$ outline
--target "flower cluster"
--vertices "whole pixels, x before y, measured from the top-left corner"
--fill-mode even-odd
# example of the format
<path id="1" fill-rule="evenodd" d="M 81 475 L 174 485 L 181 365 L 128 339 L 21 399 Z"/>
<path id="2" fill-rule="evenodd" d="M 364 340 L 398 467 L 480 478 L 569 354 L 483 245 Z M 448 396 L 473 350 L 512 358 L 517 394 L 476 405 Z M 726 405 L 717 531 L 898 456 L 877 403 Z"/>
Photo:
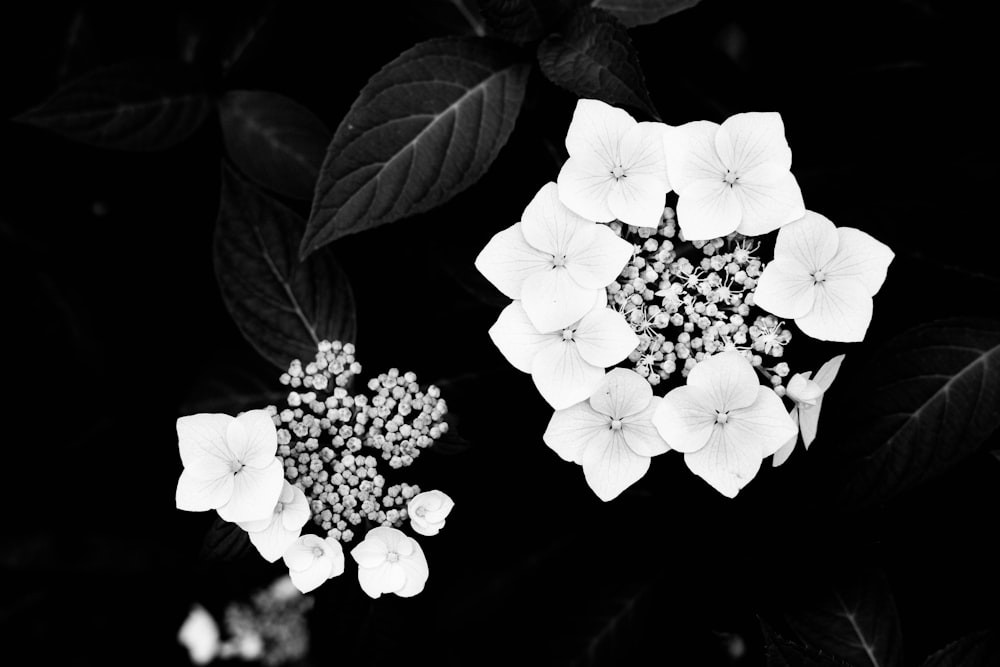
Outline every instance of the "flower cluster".
<path id="1" fill-rule="evenodd" d="M 815 436 L 821 396 L 829 388 L 843 355 L 833 359 L 810 381 L 808 373 L 794 373 L 783 357 L 793 335 L 789 321 L 813 339 L 847 342 L 862 341 L 872 317 L 872 298 L 883 284 L 893 253 L 888 247 L 858 229 L 836 227 L 823 216 L 807 210 L 792 170 L 792 155 L 779 113 L 736 113 L 721 124 L 701 120 L 674 127 L 635 120 L 625 112 L 595 100 L 579 100 L 566 135 L 568 158 L 555 182 L 544 185 L 515 224 L 495 235 L 475 260 L 478 270 L 511 300 L 489 332 L 498 349 L 516 369 L 530 374 L 540 394 L 556 410 L 543 439 L 561 458 L 582 465 L 587 482 L 602 500 L 611 500 L 644 475 L 652 457 L 670 450 L 681 451 L 690 470 L 730 498 L 755 476 L 764 458 L 775 455 L 774 466 L 786 460 L 801 430 L 806 447 Z M 761 236 L 777 231 L 772 258 L 763 257 Z M 666 206 L 669 193 L 676 193 L 676 206 Z M 667 390 L 662 399 L 651 393 L 661 387 Z"/>

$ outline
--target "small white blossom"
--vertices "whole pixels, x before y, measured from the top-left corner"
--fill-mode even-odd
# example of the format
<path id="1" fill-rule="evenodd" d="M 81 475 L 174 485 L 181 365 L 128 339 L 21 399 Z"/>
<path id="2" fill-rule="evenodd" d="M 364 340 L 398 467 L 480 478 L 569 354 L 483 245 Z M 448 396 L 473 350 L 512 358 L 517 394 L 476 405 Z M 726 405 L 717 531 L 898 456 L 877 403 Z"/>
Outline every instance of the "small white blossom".
<path id="1" fill-rule="evenodd" d="M 284 564 L 289 568 L 290 579 L 297 589 L 303 593 L 307 593 L 315 589 L 329 579 L 340 575 L 344 570 L 345 561 L 341 544 L 333 538 L 323 538 L 312 534 L 302 535 L 283 555 Z"/>
<path id="2" fill-rule="evenodd" d="M 801 191 L 791 171 L 792 154 L 785 137 L 784 126 L 779 113 L 738 113 L 719 125 L 708 121 L 689 122 L 664 133 L 664 147 L 671 184 L 678 195 L 677 218 L 687 240 L 705 240 L 725 236 L 734 231 L 749 236 L 764 234 L 801 217 L 805 211 Z"/>
<path id="3" fill-rule="evenodd" d="M 686 385 L 672 390 L 662 399 L 653 416 L 653 423 L 671 448 L 684 453 L 685 462 L 690 469 L 725 496 L 732 498 L 756 475 L 764 458 L 774 453 L 796 433 L 796 428 L 779 398 L 772 389 L 760 385 L 753 367 L 740 352 L 728 351 L 709 357 L 698 363 L 689 373 Z"/>
<path id="4" fill-rule="evenodd" d="M 872 317 L 874 296 L 883 283 L 894 254 L 889 247 L 860 230 L 843 227 L 839 228 L 819 213 L 807 212 L 804 217 L 782 228 L 778 233 L 773 259 L 765 268 L 759 279 L 754 297 L 756 305 L 780 317 L 791 318 L 804 333 L 820 340 L 855 342 L 863 340 Z"/>
<path id="5" fill-rule="evenodd" d="M 449 496 L 438 490 L 433 490 L 418 494 L 409 503 L 407 509 L 411 522 L 412 529 L 419 534 L 426 536 L 434 536 L 444 527 L 446 518 L 454 506 L 454 502 Z"/>
<path id="6" fill-rule="evenodd" d="M 200 605 L 194 605 L 179 631 L 178 640 L 187 650 L 192 664 L 203 665 L 212 662 L 218 655 L 220 651 L 220 635 L 218 626 L 211 614 Z"/>
<path id="7" fill-rule="evenodd" d="M 277 436 L 274 423 L 266 410 L 252 410 L 236 418 L 223 414 L 199 414 L 178 418 L 176 425 L 180 455 L 184 468 L 176 488 L 176 505 L 178 509 L 193 511 L 216 509 L 222 519 L 233 522 L 258 520 L 271 515 L 282 489 L 283 469 L 277 454 Z"/>
<path id="8" fill-rule="evenodd" d="M 670 450 L 667 444 L 659 435 L 651 420 L 658 404 L 662 399 L 653 396 L 651 385 L 634 371 L 617 368 L 609 372 L 590 399 L 554 413 L 543 436 L 543 441 L 562 458 L 582 466 L 587 483 L 600 499 L 608 502 L 644 476 L 650 466 L 650 458 Z"/>
<path id="9" fill-rule="evenodd" d="M 478 270 L 509 298 L 522 300 L 525 311 L 537 330 L 547 332 L 563 328 L 580 319 L 590 309 L 595 298 L 607 285 L 613 282 L 632 254 L 632 246 L 606 227 L 584 219 L 571 211 L 559 201 L 556 183 L 547 183 L 526 207 L 520 222 L 496 234 L 478 256 L 475 263 Z"/>
<path id="10" fill-rule="evenodd" d="M 661 123 L 637 122 L 626 112 L 598 100 L 580 99 L 577 104 L 565 141 L 569 156 L 558 176 L 559 198 L 565 205 L 584 218 L 598 222 L 609 222 L 617 219 L 634 226 L 657 228 L 664 207 L 665 196 L 670 190 L 663 150 L 663 134 L 669 127 Z"/>
<path id="11" fill-rule="evenodd" d="M 274 508 L 271 516 L 256 521 L 246 522 L 239 522 L 239 526 L 248 532 L 250 540 L 267 561 L 274 562 L 281 558 L 289 547 L 299 538 L 302 528 L 311 516 L 305 492 L 285 481 L 281 495 Z"/>
<path id="12" fill-rule="evenodd" d="M 428 566 L 420 545 L 413 539 L 408 537 L 398 529 L 380 526 L 370 530 L 363 541 L 352 549 L 351 555 L 358 564 L 359 583 L 366 594 L 373 598 L 378 598 L 384 593 L 393 593 L 401 597 L 411 597 L 422 591 L 429 574 Z"/>
<path id="13" fill-rule="evenodd" d="M 816 436 L 823 396 L 832 384 L 846 355 L 838 355 L 825 363 L 816 373 L 814 378 L 810 379 L 811 372 L 794 374 L 786 385 L 786 395 L 795 402 L 790 415 L 801 431 L 804 446 L 807 450 Z M 775 467 L 785 462 L 793 451 L 799 435 L 795 434 L 774 455 L 772 463 Z"/>

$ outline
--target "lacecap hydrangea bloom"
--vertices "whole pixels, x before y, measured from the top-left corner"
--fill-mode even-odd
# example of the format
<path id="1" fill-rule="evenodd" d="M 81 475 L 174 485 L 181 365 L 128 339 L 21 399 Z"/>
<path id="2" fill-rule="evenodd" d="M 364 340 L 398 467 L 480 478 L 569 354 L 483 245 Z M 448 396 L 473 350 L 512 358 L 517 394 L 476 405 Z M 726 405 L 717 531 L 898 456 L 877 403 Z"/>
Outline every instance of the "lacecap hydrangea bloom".
<path id="1" fill-rule="evenodd" d="M 412 498 L 407 507 L 410 519 L 411 528 L 420 535 L 431 536 L 438 534 L 445 524 L 447 518 L 454 506 L 454 501 L 446 494 L 437 490 L 423 492 Z"/>
<path id="2" fill-rule="evenodd" d="M 329 538 L 324 538 L 311 534 L 300 536 L 283 554 L 284 563 L 288 568 L 291 581 L 302 593 L 307 593 L 317 588 L 328 579 L 338 576 L 344 572 L 344 560 L 343 549 L 339 541 Z"/>
<path id="3" fill-rule="evenodd" d="M 387 527 L 377 527 L 368 532 L 364 540 L 352 549 L 351 555 L 358 565 L 358 576 L 361 587 L 370 597 L 377 598 L 384 594 L 391 593 L 401 597 L 410 597 L 422 591 L 428 578 L 429 572 L 426 560 L 419 543 L 399 530 Z"/>

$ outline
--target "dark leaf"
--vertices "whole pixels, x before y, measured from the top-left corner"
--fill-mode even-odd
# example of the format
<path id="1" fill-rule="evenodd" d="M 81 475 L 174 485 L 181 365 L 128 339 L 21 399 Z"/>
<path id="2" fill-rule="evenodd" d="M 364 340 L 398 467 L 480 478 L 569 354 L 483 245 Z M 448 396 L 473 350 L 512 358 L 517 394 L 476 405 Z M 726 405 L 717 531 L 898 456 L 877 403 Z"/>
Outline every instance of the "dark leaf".
<path id="1" fill-rule="evenodd" d="M 221 42 L 220 64 L 223 74 L 229 73 L 242 62 L 246 53 L 251 49 L 270 20 L 275 7 L 275 0 L 259 0 L 249 3 L 243 0 L 231 11 L 226 11 Z"/>
<path id="2" fill-rule="evenodd" d="M 539 46 L 537 54 L 542 71 L 552 82 L 582 98 L 598 99 L 609 104 L 627 106 L 640 110 L 656 120 L 660 119 L 647 91 L 638 57 L 625 28 L 619 21 L 606 12 L 584 7 L 575 12 L 562 33 L 549 36 Z"/>
<path id="3" fill-rule="evenodd" d="M 203 541 L 200 556 L 200 560 L 208 562 L 229 562 L 241 559 L 253 550 L 248 534 L 235 523 L 227 522 L 216 516 Z"/>
<path id="4" fill-rule="evenodd" d="M 49 100 L 17 117 L 18 121 L 51 131 L 72 140 L 101 148 L 134 151 L 149 151 L 166 149 L 186 139 L 200 127 L 211 106 L 208 96 L 198 89 L 191 71 L 177 64 L 165 62 L 143 62 L 122 64 L 93 71 L 68 83 L 57 91 Z"/>
<path id="5" fill-rule="evenodd" d="M 277 404 L 287 396 L 287 389 L 282 389 L 273 373 L 273 369 L 263 362 L 259 362 L 261 366 L 266 366 L 267 374 L 251 371 L 248 364 L 213 364 L 196 383 L 179 408 L 179 414 L 216 413 L 236 414 L 242 411 L 260 408 L 271 405 Z"/>
<path id="6" fill-rule="evenodd" d="M 480 0 L 480 10 L 491 34 L 506 40 L 521 44 L 538 41 L 550 33 L 581 0 Z"/>
<path id="7" fill-rule="evenodd" d="M 976 451 L 980 445 L 1000 424 L 1000 322 L 989 320 L 948 320 L 924 325 L 903 333 L 888 344 L 873 365 L 861 408 L 864 412 L 852 439 L 867 454 L 853 465 L 844 493 L 845 500 L 853 503 L 885 499 L 941 473 Z"/>
<path id="8" fill-rule="evenodd" d="M 285 369 L 292 359 L 313 359 L 320 340 L 354 341 L 356 330 L 354 297 L 346 276 L 329 250 L 301 263 L 296 256 L 304 224 L 299 216 L 241 179 L 230 168 L 224 168 L 222 196 L 214 237 L 214 261 L 217 280 L 226 306 L 243 335 L 260 354 L 281 369 Z"/>
<path id="9" fill-rule="evenodd" d="M 227 152 L 240 169 L 256 183 L 289 197 L 304 200 L 311 199 L 326 148 L 332 138 L 328 128 L 310 111 L 289 98 L 273 92 L 235 90 L 225 94 L 219 102 L 222 131 Z"/>
<path id="10" fill-rule="evenodd" d="M 429 40 L 409 49 L 371 78 L 338 128 L 323 164 L 301 252 L 303 258 L 334 239 L 435 208 L 474 183 L 485 173 L 508 138 L 520 109 L 529 69 L 501 44 L 477 38 L 464 37 Z"/>
<path id="11" fill-rule="evenodd" d="M 1000 665 L 1000 634 L 995 630 L 983 630 L 969 635 L 949 644 L 933 654 L 923 663 L 923 667 L 965 667 L 995 665 Z"/>
<path id="12" fill-rule="evenodd" d="M 762 620 L 761 625 L 765 641 L 766 667 L 853 667 L 848 663 L 812 647 L 788 640 L 777 633 Z"/>
<path id="13" fill-rule="evenodd" d="M 700 0 L 593 0 L 592 6 L 605 10 L 614 15 L 626 26 L 630 27 L 655 23 L 661 19 L 699 4 Z"/>

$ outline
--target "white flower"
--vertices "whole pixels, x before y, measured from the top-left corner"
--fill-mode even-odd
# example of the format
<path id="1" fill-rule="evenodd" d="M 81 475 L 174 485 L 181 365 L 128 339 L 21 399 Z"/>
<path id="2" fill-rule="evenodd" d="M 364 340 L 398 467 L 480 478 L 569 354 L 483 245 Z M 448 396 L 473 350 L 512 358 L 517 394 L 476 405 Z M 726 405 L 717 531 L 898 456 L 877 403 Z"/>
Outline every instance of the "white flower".
<path id="1" fill-rule="evenodd" d="M 601 290 L 590 311 L 577 322 L 555 332 L 543 333 L 533 326 L 521 302 L 515 301 L 505 308 L 489 331 L 490 337 L 509 362 L 519 370 L 530 374 L 541 395 L 555 409 L 565 408 L 585 399 L 593 393 L 604 377 L 604 369 L 625 359 L 639 344 L 638 338 L 621 313 L 607 307 L 605 292 Z"/>
<path id="2" fill-rule="evenodd" d="M 524 308 L 536 329 L 545 333 L 563 328 L 578 320 L 588 311 L 600 291 L 615 280 L 633 253 L 632 245 L 619 237 L 607 227 L 582 219 L 559 202 L 556 183 L 547 183 L 526 207 L 520 222 L 496 234 L 478 256 L 475 263 L 478 270 L 509 298 L 522 300 Z"/>
<path id="3" fill-rule="evenodd" d="M 804 446 L 807 450 L 816 437 L 819 417 L 824 393 L 830 388 L 846 355 L 841 354 L 827 361 L 816 373 L 814 378 L 810 379 L 811 372 L 797 373 L 791 377 L 786 386 L 786 394 L 795 404 L 790 413 L 791 418 L 801 431 Z M 785 462 L 792 452 L 798 439 L 798 434 L 794 434 L 774 455 L 772 463 L 775 467 Z"/>
<path id="4" fill-rule="evenodd" d="M 863 340 L 872 317 L 874 295 L 878 292 L 886 277 L 888 267 L 894 256 L 890 248 L 859 229 L 838 227 L 819 213 L 808 212 L 801 219 L 782 228 L 778 233 L 773 260 L 766 266 L 759 279 L 754 296 L 756 304 L 776 316 L 794 319 L 797 326 L 807 335 L 821 340 L 855 342 Z"/>
<path id="5" fill-rule="evenodd" d="M 411 522 L 412 529 L 419 534 L 426 536 L 436 535 L 445 524 L 445 520 L 454 506 L 454 502 L 449 496 L 438 490 L 423 492 L 414 497 L 409 503 L 407 509 Z"/>
<path id="6" fill-rule="evenodd" d="M 179 631 L 178 640 L 188 651 L 190 660 L 193 664 L 202 665 L 210 663 L 220 652 L 220 635 L 218 625 L 210 614 L 200 605 L 194 605 Z"/>
<path id="7" fill-rule="evenodd" d="M 303 491 L 285 481 L 281 494 L 270 516 L 256 521 L 237 523 L 241 528 L 248 532 L 250 540 L 268 562 L 274 562 L 283 556 L 285 552 L 300 536 L 301 530 L 310 517 L 308 502 Z"/>
<path id="8" fill-rule="evenodd" d="M 698 363 L 689 373 L 686 386 L 678 387 L 667 394 L 660 403 L 653 417 L 653 422 L 660 434 L 673 449 L 684 453 L 685 462 L 690 469 L 725 496 L 732 498 L 756 475 L 764 458 L 774 453 L 795 434 L 796 428 L 776 393 L 771 389 L 760 384 L 750 363 L 739 352 L 731 351 L 711 356 Z"/>
<path id="9" fill-rule="evenodd" d="M 598 222 L 609 222 L 617 219 L 629 225 L 653 228 L 658 227 L 665 204 L 665 196 L 670 190 L 663 150 L 663 134 L 669 127 L 661 123 L 647 122 L 638 123 L 626 112 L 598 100 L 580 99 L 577 104 L 565 141 L 569 156 L 558 176 L 559 199 L 573 211 L 586 219 Z"/>
<path id="10" fill-rule="evenodd" d="M 300 536 L 288 549 L 283 556 L 284 563 L 289 569 L 290 580 L 301 593 L 307 593 L 315 589 L 326 581 L 343 573 L 345 560 L 341 543 L 331 538 L 324 538 L 311 534 Z"/>
<path id="11" fill-rule="evenodd" d="M 677 219 L 687 240 L 705 240 L 725 236 L 734 231 L 749 236 L 764 234 L 801 217 L 805 211 L 801 191 L 791 171 L 791 151 L 786 140 L 781 116 L 777 113 L 749 112 L 734 115 L 720 125 L 707 121 L 695 121 L 668 130 L 664 135 L 664 146 L 670 180 L 678 196 Z"/>
<path id="12" fill-rule="evenodd" d="M 359 583 L 366 594 L 373 598 L 378 598 L 384 593 L 393 593 L 401 597 L 411 597 L 422 591 L 429 574 L 428 566 L 420 545 L 414 540 L 395 528 L 380 526 L 370 530 L 363 541 L 352 549 L 351 555 L 358 564 Z"/>
<path id="13" fill-rule="evenodd" d="M 236 418 L 223 414 L 199 414 L 179 418 L 176 423 L 180 455 L 184 468 L 176 488 L 176 505 L 178 509 L 193 511 L 216 509 L 222 519 L 233 522 L 258 520 L 270 516 L 281 492 L 284 478 L 281 462 L 276 458 L 277 434 L 273 421 L 265 410 L 252 410 Z"/>
<path id="14" fill-rule="evenodd" d="M 543 436 L 543 441 L 563 459 L 582 465 L 588 486 L 604 501 L 609 501 L 644 476 L 650 465 L 650 458 L 669 450 L 667 443 L 661 438 L 651 420 L 658 404 L 662 399 L 653 396 L 651 385 L 634 371 L 617 368 L 609 372 L 590 399 L 554 413 Z"/>

